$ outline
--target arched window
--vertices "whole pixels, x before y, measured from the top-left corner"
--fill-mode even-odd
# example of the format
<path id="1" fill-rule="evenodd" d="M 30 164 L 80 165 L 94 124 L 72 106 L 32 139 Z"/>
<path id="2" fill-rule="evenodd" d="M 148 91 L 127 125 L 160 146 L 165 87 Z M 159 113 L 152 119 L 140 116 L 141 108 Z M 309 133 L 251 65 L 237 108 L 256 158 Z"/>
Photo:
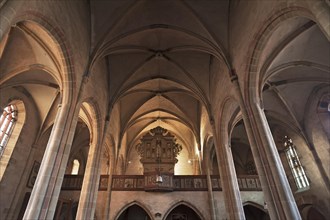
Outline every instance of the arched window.
<path id="1" fill-rule="evenodd" d="M 73 163 L 71 174 L 74 175 L 78 175 L 80 163 L 79 162 L 76 158 L 75 160 L 74 158 Z"/>
<path id="2" fill-rule="evenodd" d="M 4 110 L 1 116 L 0 121 L 0 159 L 2 156 L 4 151 L 11 134 L 14 126 L 17 119 L 17 111 L 15 105 L 8 105 Z"/>
<path id="3" fill-rule="evenodd" d="M 304 169 L 301 164 L 298 156 L 296 150 L 295 146 L 292 141 L 292 139 L 285 135 L 284 144 L 285 149 L 284 149 L 289 165 L 295 181 L 298 190 L 301 189 L 308 188 L 309 186 L 309 182 L 305 173 Z"/>

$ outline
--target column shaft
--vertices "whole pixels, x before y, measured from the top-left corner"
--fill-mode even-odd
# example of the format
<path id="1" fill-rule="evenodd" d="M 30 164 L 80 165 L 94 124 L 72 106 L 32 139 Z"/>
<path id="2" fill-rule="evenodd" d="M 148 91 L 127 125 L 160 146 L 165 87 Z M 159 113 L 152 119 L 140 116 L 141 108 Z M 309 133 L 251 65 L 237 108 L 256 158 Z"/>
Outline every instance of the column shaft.
<path id="1" fill-rule="evenodd" d="M 256 104 L 253 106 L 254 118 L 256 126 L 256 132 L 258 136 L 260 145 L 263 147 L 267 164 L 266 165 L 270 171 L 266 173 L 269 187 L 272 194 L 274 204 L 280 219 L 293 219 L 297 220 L 301 219 L 299 211 L 296 204 L 288 181 L 281 161 L 270 129 L 264 112 L 259 105 Z"/>
<path id="2" fill-rule="evenodd" d="M 78 110 L 73 111 L 68 104 L 63 104 L 58 110 L 57 114 L 51 134 L 45 151 L 38 175 L 27 207 L 24 215 L 24 219 L 53 219 L 65 171 L 70 151 L 75 128 L 77 121 L 73 119 L 78 116 Z"/>
<path id="3" fill-rule="evenodd" d="M 208 193 L 210 205 L 211 216 L 211 220 L 216 220 L 216 215 L 214 203 L 214 199 L 212 185 L 210 173 L 209 166 L 209 162 L 207 166 L 206 167 L 207 173 L 207 177 Z M 209 157 L 209 155 L 206 156 Z"/>
<path id="4" fill-rule="evenodd" d="M 114 174 L 115 166 L 115 150 L 113 145 L 111 149 L 109 149 L 109 164 L 108 171 L 109 175 L 107 189 L 106 198 L 106 202 L 104 211 L 104 215 L 102 219 L 107 220 L 109 219 L 110 213 L 111 194 L 112 180 L 112 175 Z M 106 129 L 105 129 L 106 132 L 108 130 Z M 106 135 L 105 133 L 104 135 Z"/>
<path id="5" fill-rule="evenodd" d="M 242 113 L 244 123 L 252 152 L 258 173 L 271 219 L 301 219 L 298 209 L 296 205 L 279 156 L 268 124 L 263 111 L 256 104 L 254 107 L 254 111 L 249 115 L 247 111 L 239 85 L 236 75 L 232 80 L 235 89 L 235 93 Z"/>
<path id="6" fill-rule="evenodd" d="M 105 220 L 108 220 L 110 216 L 110 209 L 111 197 L 112 177 L 114 169 L 112 165 L 109 170 L 110 171 L 109 174 L 107 189 L 106 196 L 106 203 L 104 213 L 104 217 L 101 219 Z"/>
<path id="7" fill-rule="evenodd" d="M 94 144 L 90 147 L 89 151 L 87 163 L 81 192 L 79 202 L 76 218 L 77 220 L 84 219 L 93 219 L 96 205 L 96 202 L 99 184 L 100 174 L 100 168 L 101 154 L 102 148 L 101 144 Z"/>
<path id="8" fill-rule="evenodd" d="M 230 147 L 226 144 L 225 137 L 221 145 L 217 146 L 215 137 L 215 146 L 220 150 L 217 154 L 219 164 L 219 168 L 221 175 L 221 180 L 222 190 L 224 194 L 225 202 L 227 213 L 229 219 L 241 220 L 245 220 L 245 217 L 241 199 L 240 192 L 237 180 L 237 178 L 231 151 Z M 221 127 L 220 133 L 224 134 L 228 134 L 225 127 Z M 213 128 L 214 132 L 216 130 Z M 213 133 L 216 134 L 216 132 Z"/>
<path id="9" fill-rule="evenodd" d="M 91 146 L 89 152 L 88 159 L 85 172 L 84 177 L 81 193 L 79 201 L 79 204 L 76 217 L 77 220 L 84 219 L 93 219 L 95 211 L 100 177 L 100 169 L 102 150 L 103 143 L 106 136 L 107 129 L 109 124 L 109 120 L 106 120 L 103 131 L 103 135 L 97 135 L 103 138 L 93 138 L 94 140 L 97 139 L 96 143 Z M 101 129 L 98 129 L 98 132 L 101 132 Z M 95 120 L 98 122 L 101 120 Z"/>

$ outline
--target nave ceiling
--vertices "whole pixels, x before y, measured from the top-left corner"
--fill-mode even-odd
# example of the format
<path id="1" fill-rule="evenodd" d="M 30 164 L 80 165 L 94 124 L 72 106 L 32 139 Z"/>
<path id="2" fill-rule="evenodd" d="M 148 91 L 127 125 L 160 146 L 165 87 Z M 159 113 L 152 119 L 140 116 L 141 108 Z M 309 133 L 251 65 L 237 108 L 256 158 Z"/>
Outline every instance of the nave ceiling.
<path id="1" fill-rule="evenodd" d="M 230 68 L 241 69 L 235 62 L 241 54 L 236 54 L 237 50 L 244 41 L 245 34 L 241 33 L 241 40 L 237 43 L 237 36 L 233 36 L 232 32 L 237 30 L 237 11 L 248 4 L 235 1 L 162 1 L 89 1 L 87 5 L 90 15 L 90 23 L 85 25 L 90 32 L 90 60 L 88 72 L 91 75 L 103 68 L 107 86 L 107 111 L 110 117 L 118 117 L 119 125 L 119 146 L 125 136 L 129 147 L 135 146 L 136 142 L 149 130 L 159 125 L 175 134 L 179 142 L 188 148 L 192 154 L 197 146 L 203 143 L 202 130 L 205 117 L 212 120 L 217 112 L 213 112 L 220 99 L 232 95 L 229 89 L 226 94 L 215 93 L 219 87 L 228 86 Z M 259 62 L 260 76 L 259 83 L 259 92 L 269 120 L 276 119 L 290 123 L 299 131 L 303 132 L 305 115 L 312 99 L 311 95 L 315 89 L 327 87 L 329 80 L 329 42 L 315 22 L 305 17 L 293 17 L 277 26 L 265 44 Z M 60 101 L 63 84 L 61 72 L 63 72 L 60 55 L 52 40 L 43 29 L 31 22 L 25 21 L 13 26 L 8 34 L 1 40 L 1 90 L 13 88 L 24 92 L 32 97 L 38 111 L 39 119 L 43 122 L 42 131 L 47 130 L 52 124 L 54 113 L 53 109 Z M 250 90 L 247 88 L 248 74 L 237 71 L 244 95 Z M 119 108 L 120 114 L 113 115 L 113 108 Z M 18 59 L 22 56 L 30 59 Z"/>
<path id="2" fill-rule="evenodd" d="M 212 33 L 200 16 L 206 18 L 204 13 L 199 14 L 195 12 L 196 7 L 202 10 L 209 10 L 206 5 L 199 2 L 164 1 L 139 1 L 107 2 L 91 1 L 92 16 L 96 18 L 92 26 L 94 33 L 92 40 L 95 46 L 92 64 L 96 63 L 100 60 L 105 60 L 109 83 L 109 110 L 116 105 L 120 105 L 120 119 L 121 135 L 127 134 L 127 141 L 129 145 L 134 145 L 146 132 L 159 125 L 172 132 L 183 146 L 188 147 L 189 152 L 194 153 L 195 147 L 200 141 L 200 122 L 202 107 L 210 112 L 211 87 L 211 81 L 217 65 L 226 65 L 226 53 L 224 49 L 224 44 L 227 40 L 225 31 Z M 223 13 L 220 24 L 226 31 L 228 6 L 228 1 L 222 1 L 214 11 L 209 11 L 208 16 L 217 17 L 219 8 Z M 104 8 L 116 8 L 116 13 L 114 17 L 101 16 Z"/>

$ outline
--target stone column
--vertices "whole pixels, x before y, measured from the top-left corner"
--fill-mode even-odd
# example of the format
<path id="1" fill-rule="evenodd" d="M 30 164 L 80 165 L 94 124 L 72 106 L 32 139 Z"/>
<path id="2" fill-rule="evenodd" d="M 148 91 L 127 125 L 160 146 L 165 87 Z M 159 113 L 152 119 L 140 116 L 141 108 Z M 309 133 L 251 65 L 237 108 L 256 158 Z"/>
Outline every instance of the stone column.
<path id="1" fill-rule="evenodd" d="M 109 161 L 108 174 L 109 174 L 108 178 L 108 182 L 106 196 L 106 201 L 103 218 L 101 219 L 106 220 L 110 219 L 110 211 L 111 195 L 112 181 L 112 177 L 115 171 L 115 146 L 112 146 L 111 144 L 111 148 L 109 150 Z M 108 115 L 107 120 L 109 123 L 109 117 Z M 107 132 L 105 132 L 105 138 Z M 107 128 L 109 127 L 108 125 Z M 114 144 L 113 142 L 112 144 Z"/>
<path id="2" fill-rule="evenodd" d="M 111 198 L 112 176 L 114 172 L 114 160 L 113 160 L 109 162 L 111 163 L 111 164 L 109 168 L 109 173 L 107 189 L 106 196 L 106 203 L 105 207 L 103 220 L 108 220 L 110 217 L 110 208 Z"/>
<path id="3" fill-rule="evenodd" d="M 52 131 L 45 151 L 38 175 L 28 204 L 24 215 L 24 219 L 53 219 L 64 175 L 68 160 L 72 142 L 74 135 L 78 117 L 79 107 L 75 108 L 69 104 L 64 104 L 59 107 Z"/>
<path id="4" fill-rule="evenodd" d="M 81 191 L 78 208 L 76 216 L 76 220 L 83 219 L 93 219 L 95 210 L 96 201 L 98 190 L 100 175 L 100 170 L 99 170 L 102 151 L 102 147 L 99 140 L 97 140 L 96 143 L 91 144 L 88 155 L 88 158 Z"/>
<path id="5" fill-rule="evenodd" d="M 239 103 L 243 118 L 244 123 L 250 144 L 251 149 L 258 173 L 271 219 L 293 219 L 297 220 L 301 219 L 300 215 L 293 196 L 275 144 L 267 121 L 264 112 L 257 103 L 253 103 L 250 115 L 248 114 L 239 85 L 238 80 L 236 75 L 233 75 L 232 80 L 235 89 L 236 97 Z"/>
<path id="6" fill-rule="evenodd" d="M 279 216 L 284 216 L 279 219 L 294 219 L 296 220 L 301 219 L 300 214 L 298 209 L 294 198 L 281 161 L 270 129 L 264 112 L 256 102 L 253 107 L 254 117 L 255 122 L 256 126 L 256 135 L 259 140 L 257 145 L 264 147 L 264 156 L 266 160 L 266 166 L 270 172 L 266 171 L 266 175 L 268 182 L 269 187 L 273 197 L 273 201 L 266 201 L 268 205 L 273 202 L 278 212 Z"/>
<path id="7" fill-rule="evenodd" d="M 95 211 L 100 177 L 100 170 L 102 151 L 102 145 L 104 140 L 105 134 L 103 134 L 101 141 L 100 139 L 101 135 L 98 135 L 98 138 L 92 138 L 97 141 L 90 147 L 88 157 L 82 188 L 80 196 L 78 208 L 76 218 L 77 220 L 84 219 L 93 219 Z M 106 120 L 105 128 L 102 133 L 106 133 L 108 122 Z M 101 132 L 101 129 L 97 129 L 94 133 Z M 97 122 L 102 121 L 96 119 Z"/>
<path id="8" fill-rule="evenodd" d="M 206 169 L 207 181 L 208 193 L 210 205 L 211 216 L 211 220 L 216 220 L 216 215 L 214 203 L 214 199 L 212 186 L 210 170 L 210 153 L 208 150 L 208 154 L 206 156 Z"/>
<path id="9" fill-rule="evenodd" d="M 237 180 L 236 173 L 233 160 L 231 149 L 228 144 L 228 140 L 222 140 L 222 144 L 217 144 L 217 138 L 214 138 L 215 146 L 217 148 L 218 152 L 217 151 L 218 164 L 221 176 L 221 180 L 222 190 L 224 194 L 225 203 L 227 211 L 228 219 L 245 220 L 245 217 L 241 199 L 240 192 Z M 227 134 L 228 132 L 225 127 L 221 127 L 220 133 Z M 213 123 L 212 125 L 214 134 L 217 134 L 215 128 Z"/>
<path id="10" fill-rule="evenodd" d="M 77 220 L 84 219 L 93 219 L 94 215 L 99 184 L 100 175 L 100 171 L 99 167 L 101 158 L 101 154 L 102 146 L 99 144 L 94 144 L 90 147 L 89 151 L 87 163 L 83 181 L 79 202 L 76 218 Z"/>

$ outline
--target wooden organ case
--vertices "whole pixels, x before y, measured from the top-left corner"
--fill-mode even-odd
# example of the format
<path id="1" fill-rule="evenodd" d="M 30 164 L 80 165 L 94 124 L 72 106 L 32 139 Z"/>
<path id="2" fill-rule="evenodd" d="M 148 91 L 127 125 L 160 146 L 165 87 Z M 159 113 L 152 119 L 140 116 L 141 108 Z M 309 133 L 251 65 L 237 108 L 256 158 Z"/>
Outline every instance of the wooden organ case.
<path id="1" fill-rule="evenodd" d="M 150 131 L 142 137 L 141 142 L 135 147 L 141 157 L 141 163 L 143 164 L 145 183 L 145 191 L 173 191 L 173 184 L 174 168 L 176 163 L 178 162 L 177 157 L 181 150 L 182 150 L 182 146 L 176 143 L 176 137 L 162 127 L 158 126 Z"/>

